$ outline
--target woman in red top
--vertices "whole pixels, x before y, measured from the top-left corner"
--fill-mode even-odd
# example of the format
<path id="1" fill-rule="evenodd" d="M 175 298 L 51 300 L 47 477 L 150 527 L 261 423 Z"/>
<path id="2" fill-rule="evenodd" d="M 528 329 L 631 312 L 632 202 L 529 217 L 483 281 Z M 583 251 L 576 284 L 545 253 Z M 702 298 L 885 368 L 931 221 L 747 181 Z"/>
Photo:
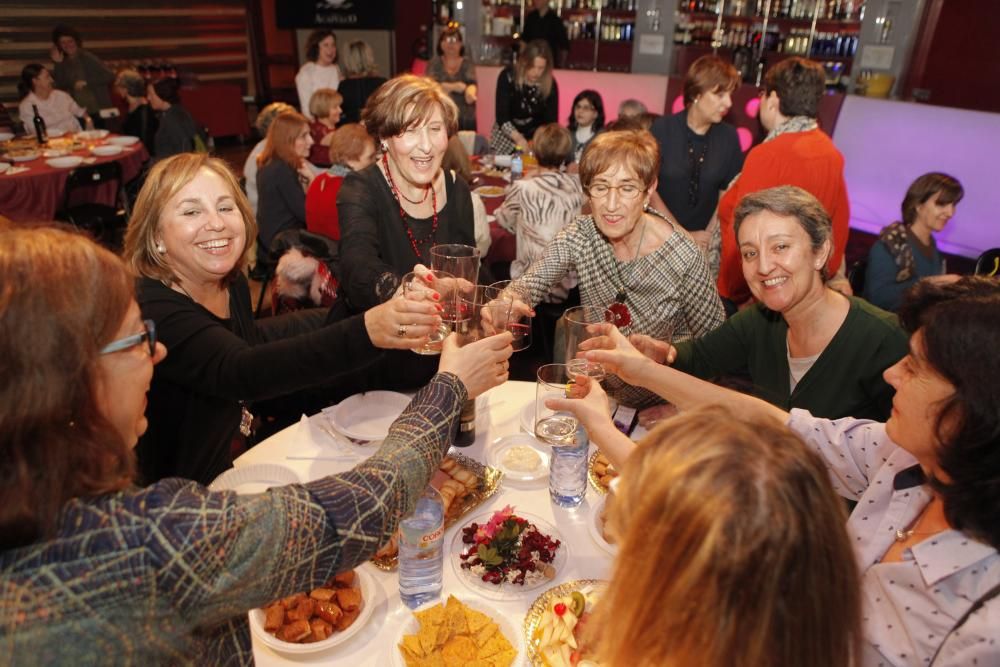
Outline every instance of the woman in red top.
<path id="1" fill-rule="evenodd" d="M 306 200 L 306 225 L 308 230 L 321 234 L 339 242 L 340 230 L 336 204 L 337 196 L 344 177 L 352 171 L 359 171 L 374 163 L 376 153 L 374 140 L 368 133 L 363 126 L 357 123 L 349 123 L 333 131 L 329 136 L 328 161 L 331 165 L 330 169 L 316 177 L 307 191 Z"/>
<path id="2" fill-rule="evenodd" d="M 310 133 L 313 139 L 314 143 L 310 151 L 309 162 L 316 166 L 323 167 L 330 167 L 329 153 L 330 137 L 341 120 L 343 95 L 331 88 L 322 88 L 315 91 L 309 101 L 309 111 L 314 120 L 310 122 Z"/>

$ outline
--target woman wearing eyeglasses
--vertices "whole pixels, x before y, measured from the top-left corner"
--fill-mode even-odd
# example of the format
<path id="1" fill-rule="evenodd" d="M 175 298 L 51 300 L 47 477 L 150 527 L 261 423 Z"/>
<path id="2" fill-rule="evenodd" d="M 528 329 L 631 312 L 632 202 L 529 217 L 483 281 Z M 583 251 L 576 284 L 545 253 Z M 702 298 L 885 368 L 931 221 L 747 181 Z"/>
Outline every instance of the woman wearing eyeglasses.
<path id="1" fill-rule="evenodd" d="M 167 355 L 164 345 L 155 341 L 134 297 L 134 278 L 113 254 L 79 234 L 49 228 L 0 232 L 0 375 L 0 479 L 4 479 L 0 495 L 0 638 L 5 664 L 172 664 L 241 665 L 254 663 L 246 611 L 292 593 L 317 588 L 335 574 L 363 565 L 395 533 L 399 517 L 409 514 L 451 442 L 463 402 L 501 382 L 507 374 L 498 372 L 511 352 L 508 332 L 461 347 L 446 340 L 437 375 L 416 395 L 372 457 L 343 473 L 247 496 L 211 491 L 194 482 L 174 478 L 142 488 L 135 485 L 135 443 L 146 429 L 146 394 L 167 360 L 184 356 L 185 340 Z"/>
<path id="2" fill-rule="evenodd" d="M 656 187 L 660 156 L 656 141 L 648 132 L 614 131 L 597 134 L 583 154 L 579 169 L 580 180 L 589 202 L 591 214 L 578 217 L 554 237 L 544 252 L 511 287 L 528 289 L 532 307 L 539 302 L 574 269 L 578 276 L 582 304 L 607 307 L 615 314 L 616 324 L 626 333 L 642 333 L 660 341 L 701 336 L 719 326 L 725 318 L 703 254 L 689 236 L 674 222 L 648 206 L 649 199 Z M 648 392 L 627 387 L 616 390 L 616 397 L 625 404 L 640 407 L 657 401 Z"/>
<path id="3" fill-rule="evenodd" d="M 475 67 L 471 60 L 466 58 L 461 31 L 456 27 L 449 27 L 441 32 L 437 49 L 437 54 L 428 64 L 426 75 L 438 82 L 455 103 L 459 112 L 458 129 L 476 131 L 476 121 L 477 82 Z"/>

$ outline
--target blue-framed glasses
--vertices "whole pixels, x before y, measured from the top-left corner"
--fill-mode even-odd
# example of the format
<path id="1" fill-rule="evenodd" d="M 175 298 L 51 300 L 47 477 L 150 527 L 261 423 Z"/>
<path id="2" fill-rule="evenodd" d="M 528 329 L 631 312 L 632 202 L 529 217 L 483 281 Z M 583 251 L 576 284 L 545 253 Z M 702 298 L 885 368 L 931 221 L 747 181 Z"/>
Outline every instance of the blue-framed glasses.
<path id="1" fill-rule="evenodd" d="M 108 354 L 128 349 L 146 342 L 151 357 L 155 356 L 156 346 L 156 333 L 154 320 L 149 319 L 143 320 L 144 330 L 143 332 L 122 338 L 111 342 L 100 350 L 100 354 Z"/>

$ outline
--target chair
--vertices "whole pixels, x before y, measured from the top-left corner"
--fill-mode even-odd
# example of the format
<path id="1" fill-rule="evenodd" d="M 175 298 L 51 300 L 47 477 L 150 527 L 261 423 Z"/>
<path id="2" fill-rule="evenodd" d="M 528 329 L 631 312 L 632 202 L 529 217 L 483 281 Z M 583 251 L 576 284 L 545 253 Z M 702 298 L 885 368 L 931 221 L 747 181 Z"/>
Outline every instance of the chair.
<path id="1" fill-rule="evenodd" d="M 848 272 L 848 280 L 855 296 L 861 296 L 864 291 L 866 277 L 868 258 L 863 258 L 854 262 L 851 266 Z"/>
<path id="2" fill-rule="evenodd" d="M 67 178 L 62 206 L 56 217 L 84 230 L 91 234 L 96 240 L 113 249 L 120 247 L 123 233 L 127 225 L 129 214 L 128 198 L 125 193 L 121 165 L 116 161 L 73 169 Z M 89 201 L 73 204 L 75 192 L 87 189 L 92 190 L 103 185 L 114 187 L 114 203 L 110 205 Z M 93 191 L 88 195 L 93 199 Z"/>
<path id="3" fill-rule="evenodd" d="M 996 277 L 1000 276 L 1000 248 L 993 248 L 985 251 L 977 258 L 974 274 L 992 277 Z"/>

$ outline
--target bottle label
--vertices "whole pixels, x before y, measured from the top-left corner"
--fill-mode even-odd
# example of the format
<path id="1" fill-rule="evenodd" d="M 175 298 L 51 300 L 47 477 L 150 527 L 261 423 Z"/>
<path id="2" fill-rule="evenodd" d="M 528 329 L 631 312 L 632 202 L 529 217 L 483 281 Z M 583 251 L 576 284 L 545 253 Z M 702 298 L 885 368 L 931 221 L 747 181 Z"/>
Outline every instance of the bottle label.
<path id="1" fill-rule="evenodd" d="M 436 530 L 421 536 L 418 545 L 421 548 L 428 548 L 443 537 L 444 528 L 443 525 Z"/>
<path id="2" fill-rule="evenodd" d="M 405 525 L 401 525 L 401 531 L 407 543 L 421 550 L 431 548 L 434 544 L 442 539 L 444 531 L 443 521 L 436 529 L 428 533 L 419 532 L 409 529 Z"/>

